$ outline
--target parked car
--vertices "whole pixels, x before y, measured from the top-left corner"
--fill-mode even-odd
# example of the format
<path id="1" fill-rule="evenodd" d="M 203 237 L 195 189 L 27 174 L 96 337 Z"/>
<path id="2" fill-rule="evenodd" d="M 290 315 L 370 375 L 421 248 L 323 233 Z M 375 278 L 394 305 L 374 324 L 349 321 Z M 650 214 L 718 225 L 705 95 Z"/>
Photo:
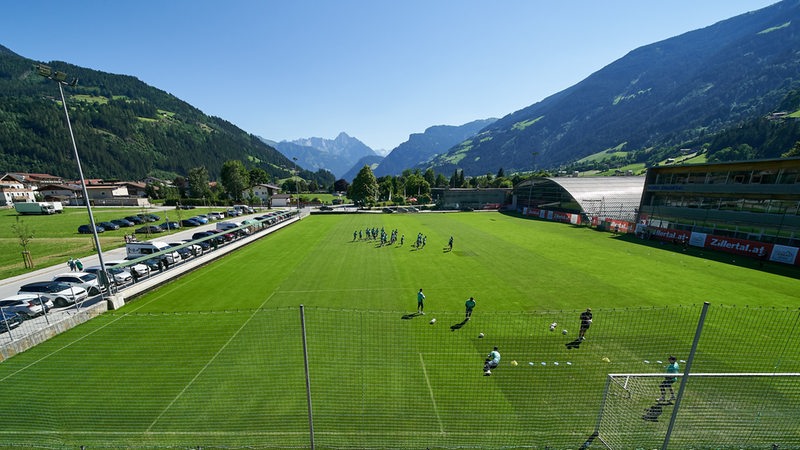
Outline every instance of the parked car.
<path id="1" fill-rule="evenodd" d="M 194 240 L 184 240 L 180 242 L 187 243 L 192 243 L 194 247 L 195 246 L 199 246 L 201 250 L 198 254 L 198 255 L 212 248 L 212 244 L 208 241 L 199 241 L 195 242 Z"/>
<path id="2" fill-rule="evenodd" d="M 148 270 L 147 274 L 151 274 L 154 272 L 159 272 L 165 269 L 163 264 L 163 260 L 160 265 L 159 263 L 160 259 L 153 257 L 154 258 L 149 258 L 136 264 L 136 266 L 145 266 Z M 139 257 L 128 257 L 125 259 L 136 259 Z"/>
<path id="3" fill-rule="evenodd" d="M 192 219 L 201 223 L 202 224 L 206 224 L 208 223 L 208 219 L 202 216 L 194 216 L 189 219 Z"/>
<path id="4" fill-rule="evenodd" d="M 131 283 L 133 280 L 131 272 L 123 268 L 117 267 L 112 267 L 107 265 L 106 270 L 111 280 L 113 280 L 114 284 L 118 286 L 123 286 Z M 100 266 L 92 266 L 84 269 L 85 272 L 91 273 L 97 275 L 99 278 L 101 271 Z"/>
<path id="5" fill-rule="evenodd" d="M 91 225 L 87 224 L 88 225 L 82 225 L 78 227 L 78 233 L 83 234 L 90 234 L 92 233 L 92 229 Z M 95 229 L 97 233 L 102 233 L 106 230 L 102 227 L 97 225 L 95 225 Z"/>
<path id="6" fill-rule="evenodd" d="M 181 205 L 180 204 L 179 209 L 186 210 L 194 209 L 196 208 L 195 205 Z"/>
<path id="7" fill-rule="evenodd" d="M 119 226 L 120 227 L 131 227 L 137 224 L 126 219 L 116 219 L 111 221 L 111 223 L 113 223 Z"/>
<path id="8" fill-rule="evenodd" d="M 23 322 L 23 318 L 19 315 L 15 313 L 11 312 L 0 311 L 0 333 L 8 332 L 10 330 L 19 326 Z"/>
<path id="9" fill-rule="evenodd" d="M 181 228 L 181 225 L 176 221 L 167 221 L 160 225 L 160 226 L 163 230 L 167 231 L 168 230 L 176 230 Z"/>
<path id="10" fill-rule="evenodd" d="M 131 215 L 133 216 L 126 216 L 125 219 L 135 224 L 144 224 L 145 222 L 142 218 L 136 215 Z"/>
<path id="11" fill-rule="evenodd" d="M 194 219 L 189 218 L 191 219 L 187 219 L 181 220 L 181 225 L 184 227 L 194 227 L 202 225 L 202 223 Z"/>
<path id="12" fill-rule="evenodd" d="M 134 257 L 129 259 L 123 260 L 117 260 L 105 261 L 106 265 L 110 267 L 121 266 L 128 271 L 137 278 L 141 278 L 149 276 L 151 272 L 149 267 L 144 264 L 138 263 L 130 265 L 124 265 L 133 259 L 137 259 L 139 257 Z"/>
<path id="13" fill-rule="evenodd" d="M 106 288 L 100 283 L 96 274 L 85 272 L 69 272 L 56 275 L 51 281 L 59 282 L 81 287 L 87 290 L 88 294 L 93 296 L 101 293 Z"/>
<path id="14" fill-rule="evenodd" d="M 223 237 L 225 241 L 226 242 L 230 242 L 234 240 L 237 236 L 232 232 L 231 232 L 224 230 L 218 229 L 214 229 L 216 230 L 211 230 L 218 235 Z"/>
<path id="15" fill-rule="evenodd" d="M 164 231 L 160 226 L 156 225 L 145 225 L 135 230 L 135 233 L 140 234 L 151 234 L 160 233 Z"/>
<path id="16" fill-rule="evenodd" d="M 208 212 L 208 217 L 214 220 L 221 220 L 225 218 L 226 216 L 227 215 L 223 212 L 210 212 L 209 214 Z"/>
<path id="17" fill-rule="evenodd" d="M 35 282 L 26 284 L 20 287 L 18 294 L 29 293 L 38 294 L 53 301 L 56 307 L 61 307 L 76 303 L 85 300 L 88 296 L 88 292 L 83 287 L 69 285 L 65 283 L 46 281 L 44 282 Z"/>
<path id="18" fill-rule="evenodd" d="M 319 207 L 320 212 L 321 211 L 333 211 L 333 209 L 331 206 L 325 205 L 323 205 Z"/>
<path id="19" fill-rule="evenodd" d="M 154 214 L 150 214 L 140 213 L 142 214 L 137 214 L 137 217 L 141 218 L 144 222 L 155 222 L 159 220 L 160 220 L 160 216 Z"/>
<path id="20" fill-rule="evenodd" d="M 188 259 L 196 255 L 191 247 L 195 247 L 202 252 L 202 249 L 198 246 L 191 246 L 181 247 L 185 243 L 169 243 L 170 246 L 175 248 L 175 251 L 180 254 L 182 260 Z"/>
<path id="21" fill-rule="evenodd" d="M 221 245 L 225 243 L 225 239 L 221 236 L 217 235 L 214 231 L 205 231 L 204 232 L 200 232 L 192 234 L 192 239 L 195 240 L 211 238 L 204 241 L 207 242 L 212 246 L 217 245 Z"/>
<path id="22" fill-rule="evenodd" d="M 226 209 L 226 214 L 230 217 L 240 216 L 241 214 L 242 213 L 238 210 L 232 209 L 228 209 L 227 211 Z"/>
<path id="23" fill-rule="evenodd" d="M 113 230 L 117 230 L 121 227 L 120 226 L 110 221 L 105 221 L 97 223 L 97 225 L 103 227 L 106 231 Z"/>
<path id="24" fill-rule="evenodd" d="M 15 313 L 26 319 L 36 317 L 44 314 L 47 309 L 45 306 L 45 299 L 36 294 L 17 294 L 17 295 L 5 298 L 0 301 L 0 308 L 4 312 L 8 313 L 9 312 Z"/>

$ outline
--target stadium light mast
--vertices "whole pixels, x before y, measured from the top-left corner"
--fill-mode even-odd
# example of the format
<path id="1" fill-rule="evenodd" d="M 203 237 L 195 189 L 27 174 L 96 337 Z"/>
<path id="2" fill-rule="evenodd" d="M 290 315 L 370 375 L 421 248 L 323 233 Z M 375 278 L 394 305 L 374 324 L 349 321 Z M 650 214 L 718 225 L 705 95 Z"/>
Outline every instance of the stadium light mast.
<path id="1" fill-rule="evenodd" d="M 299 181 L 295 180 L 296 185 L 297 197 L 297 209 L 300 210 L 300 186 Z M 297 163 L 297 157 L 292 157 L 295 167 L 295 174 L 296 176 L 299 172 L 299 167 Z"/>
<path id="2" fill-rule="evenodd" d="M 63 89 L 63 85 L 76 86 L 79 79 L 73 78 L 68 83 L 66 73 L 58 71 L 54 71 L 49 66 L 42 64 L 35 64 L 38 75 L 53 81 L 58 85 L 66 118 L 68 128 L 74 152 L 74 154 L 80 178 L 80 183 L 89 218 L 95 246 L 99 260 L 102 276 L 100 281 L 106 289 L 109 293 L 109 281 L 102 255 L 102 251 L 91 207 L 77 147 L 70 119 Z"/>

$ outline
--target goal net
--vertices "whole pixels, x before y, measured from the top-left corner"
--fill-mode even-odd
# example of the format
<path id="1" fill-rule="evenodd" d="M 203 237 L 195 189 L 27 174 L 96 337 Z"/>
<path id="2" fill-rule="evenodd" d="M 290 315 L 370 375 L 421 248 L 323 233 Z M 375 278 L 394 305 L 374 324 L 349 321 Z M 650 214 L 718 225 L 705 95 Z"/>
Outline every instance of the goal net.
<path id="1" fill-rule="evenodd" d="M 670 400 L 670 391 L 666 390 L 666 398 L 662 400 L 661 386 L 666 374 L 609 374 L 598 419 L 596 433 L 597 439 L 610 449 L 645 448 L 663 448 L 674 409 L 678 408 L 669 441 L 669 448 L 712 448 L 716 449 L 765 448 L 791 448 L 800 432 L 797 404 L 790 400 L 800 394 L 800 373 L 690 373 L 678 403 Z M 677 397 L 683 376 L 678 374 L 678 380 L 672 386 Z"/>

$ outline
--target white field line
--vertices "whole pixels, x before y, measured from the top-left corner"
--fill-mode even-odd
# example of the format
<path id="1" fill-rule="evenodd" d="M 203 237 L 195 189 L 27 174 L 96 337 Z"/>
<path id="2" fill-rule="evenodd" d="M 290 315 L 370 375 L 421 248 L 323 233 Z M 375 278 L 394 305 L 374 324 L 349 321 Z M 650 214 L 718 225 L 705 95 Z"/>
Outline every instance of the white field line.
<path id="1" fill-rule="evenodd" d="M 440 430 L 441 433 L 444 433 L 444 429 L 435 399 L 427 372 L 425 364 L 422 353 L 419 353 L 419 356 L 424 375 L 431 399 L 434 411 L 436 415 Z"/>
<path id="2" fill-rule="evenodd" d="M 256 309 L 250 316 L 222 346 L 184 387 L 162 411 L 154 420 L 146 430 L 149 434 L 152 428 L 187 390 L 205 371 L 238 335 L 249 323 L 258 311 Z M 273 295 L 269 295 L 261 305 L 262 308 L 270 299 Z"/>
<path id="3" fill-rule="evenodd" d="M 4 377 L 0 378 L 0 382 L 2 382 L 30 368 L 56 354 L 87 338 L 120 320 L 128 314 L 124 314 L 95 330 L 83 336 L 78 339 L 63 346 L 47 354 L 25 366 L 20 368 L 17 370 L 8 374 Z"/>

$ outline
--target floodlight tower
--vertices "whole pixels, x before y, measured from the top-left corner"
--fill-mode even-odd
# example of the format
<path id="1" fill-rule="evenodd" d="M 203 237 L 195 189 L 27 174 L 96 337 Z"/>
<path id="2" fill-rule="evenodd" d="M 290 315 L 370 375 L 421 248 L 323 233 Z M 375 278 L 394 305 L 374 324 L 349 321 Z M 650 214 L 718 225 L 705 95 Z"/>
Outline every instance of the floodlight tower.
<path id="1" fill-rule="evenodd" d="M 99 260 L 102 275 L 100 281 L 105 287 L 105 291 L 109 293 L 109 283 L 108 276 L 103 259 L 101 247 L 91 207 L 77 147 L 70 119 L 63 89 L 63 85 L 76 86 L 78 81 L 75 77 L 68 82 L 66 73 L 58 71 L 53 71 L 49 66 L 42 64 L 35 65 L 38 75 L 56 82 L 59 88 L 60 93 L 75 157 L 76 162 L 80 178 L 82 192 L 87 209 L 95 246 Z"/>

